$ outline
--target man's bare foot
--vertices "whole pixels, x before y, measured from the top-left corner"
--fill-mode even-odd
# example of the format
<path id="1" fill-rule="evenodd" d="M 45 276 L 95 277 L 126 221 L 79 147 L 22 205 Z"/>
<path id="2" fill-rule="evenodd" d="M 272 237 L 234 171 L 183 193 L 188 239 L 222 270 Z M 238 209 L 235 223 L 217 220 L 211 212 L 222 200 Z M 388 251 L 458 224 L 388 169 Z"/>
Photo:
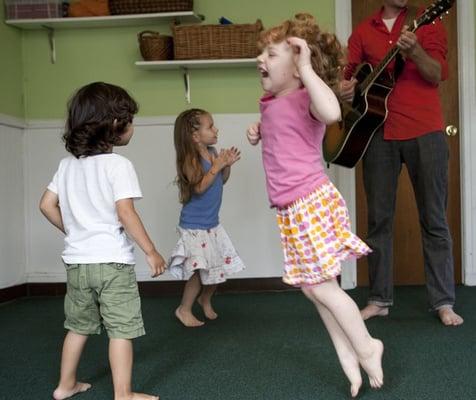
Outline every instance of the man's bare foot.
<path id="1" fill-rule="evenodd" d="M 449 307 L 443 307 L 439 309 L 438 310 L 438 314 L 441 321 L 445 326 L 458 326 L 462 324 L 463 324 L 464 320 L 463 319 L 460 315 L 456 314 L 452 308 L 452 307 L 447 306 Z"/>
<path id="2" fill-rule="evenodd" d="M 372 317 L 381 316 L 381 317 L 389 315 L 389 311 L 388 307 L 385 307 L 379 306 L 375 304 L 370 304 L 363 308 L 360 312 L 363 320 L 366 320 L 372 318 Z"/>
<path id="3" fill-rule="evenodd" d="M 371 353 L 367 356 L 359 360 L 361 365 L 366 372 L 369 378 L 369 382 L 371 387 L 375 389 L 382 387 L 383 383 L 382 359 L 384 348 L 383 344 L 380 340 L 376 339 L 371 339 L 372 343 L 372 349 Z"/>
<path id="4" fill-rule="evenodd" d="M 175 313 L 176 317 L 187 327 L 199 327 L 205 324 L 203 322 L 199 320 L 190 312 L 184 311 L 180 305 L 176 310 Z"/>
<path id="5" fill-rule="evenodd" d="M 134 392 L 127 396 L 115 396 L 114 400 L 159 400 L 159 396 L 154 396 L 141 393 L 136 393 Z"/>
<path id="6" fill-rule="evenodd" d="M 79 393 L 85 392 L 91 388 L 91 384 L 87 383 L 80 382 L 76 382 L 75 386 L 72 388 L 63 388 L 59 386 L 57 387 L 53 393 L 53 398 L 56 400 L 62 400 L 67 399 Z"/>
<path id="7" fill-rule="evenodd" d="M 212 306 L 210 301 L 204 303 L 200 296 L 197 299 L 197 301 L 201 306 L 203 309 L 204 313 L 206 317 L 207 318 L 211 320 L 215 320 L 218 316 L 214 310 Z"/>
<path id="8" fill-rule="evenodd" d="M 354 354 L 349 354 L 349 357 L 339 358 L 339 360 L 345 374 L 349 380 L 351 384 L 351 388 L 350 389 L 352 398 L 356 397 L 359 391 L 362 384 L 362 377 L 361 377 L 359 361 L 357 357 L 354 352 Z"/>

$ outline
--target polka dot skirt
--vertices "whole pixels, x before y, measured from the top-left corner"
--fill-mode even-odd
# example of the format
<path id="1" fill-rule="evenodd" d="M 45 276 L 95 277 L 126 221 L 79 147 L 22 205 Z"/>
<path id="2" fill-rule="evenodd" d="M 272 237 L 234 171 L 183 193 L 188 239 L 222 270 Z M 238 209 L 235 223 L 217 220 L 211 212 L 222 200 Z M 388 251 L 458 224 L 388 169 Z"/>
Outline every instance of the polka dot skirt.
<path id="1" fill-rule="evenodd" d="M 284 254 L 284 269 L 283 282 L 298 287 L 318 284 L 341 275 L 341 262 L 349 258 L 358 258 L 371 252 L 370 248 L 359 238 L 351 232 L 349 216 L 345 201 L 332 183 L 328 180 L 306 197 L 297 200 L 288 207 L 278 209 L 277 219 L 281 235 L 281 241 Z"/>

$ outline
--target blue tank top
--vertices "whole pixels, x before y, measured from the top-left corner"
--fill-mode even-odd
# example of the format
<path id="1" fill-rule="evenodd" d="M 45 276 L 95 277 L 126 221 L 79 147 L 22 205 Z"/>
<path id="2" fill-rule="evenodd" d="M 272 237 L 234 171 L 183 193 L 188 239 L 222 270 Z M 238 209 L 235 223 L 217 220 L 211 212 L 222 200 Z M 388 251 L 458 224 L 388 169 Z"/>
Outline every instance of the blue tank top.
<path id="1" fill-rule="evenodd" d="M 219 212 L 222 200 L 223 182 L 222 172 L 220 171 L 216 176 L 213 182 L 205 192 L 201 194 L 193 193 L 191 198 L 183 207 L 181 211 L 179 225 L 181 228 L 188 229 L 210 229 L 216 227 L 219 223 Z M 211 168 L 211 163 L 204 159 L 201 159 L 201 163 L 204 169 L 205 173 Z"/>

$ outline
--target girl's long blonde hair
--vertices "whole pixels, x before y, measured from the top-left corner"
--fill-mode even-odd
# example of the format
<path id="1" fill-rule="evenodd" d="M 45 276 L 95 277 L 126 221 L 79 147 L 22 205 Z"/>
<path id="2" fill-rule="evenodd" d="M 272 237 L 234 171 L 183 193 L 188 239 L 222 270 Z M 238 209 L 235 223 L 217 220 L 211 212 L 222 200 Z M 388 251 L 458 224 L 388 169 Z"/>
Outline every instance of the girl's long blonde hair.
<path id="1" fill-rule="evenodd" d="M 311 60 L 312 66 L 317 75 L 330 87 L 335 90 L 337 86 L 344 63 L 344 55 L 342 47 L 336 36 L 331 33 L 321 31 L 314 17 L 307 13 L 300 13 L 295 15 L 294 19 L 287 20 L 279 25 L 262 32 L 258 42 L 258 46 L 261 50 L 268 45 L 272 43 L 278 43 L 283 41 L 290 37 L 297 37 L 305 39 L 311 51 Z"/>
<path id="2" fill-rule="evenodd" d="M 207 111 L 197 108 L 194 108 L 183 111 L 176 119 L 174 129 L 174 144 L 176 152 L 176 166 L 177 172 L 176 183 L 179 189 L 179 199 L 182 204 L 187 203 L 191 198 L 195 186 L 203 179 L 204 171 L 200 159 L 200 154 L 196 145 L 193 140 L 193 133 L 199 129 L 201 124 L 200 117 L 204 115 L 210 115 Z"/>

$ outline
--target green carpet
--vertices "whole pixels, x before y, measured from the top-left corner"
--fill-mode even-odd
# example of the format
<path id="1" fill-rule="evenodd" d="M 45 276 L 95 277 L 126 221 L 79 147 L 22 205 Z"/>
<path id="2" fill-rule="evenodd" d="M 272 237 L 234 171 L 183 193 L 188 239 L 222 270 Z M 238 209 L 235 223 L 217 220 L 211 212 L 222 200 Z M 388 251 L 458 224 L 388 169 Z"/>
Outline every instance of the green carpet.
<path id="1" fill-rule="evenodd" d="M 340 369 L 330 340 L 310 302 L 299 292 L 276 292 L 272 293 L 224 294 L 215 296 L 215 308 L 221 317 L 199 329 L 188 329 L 180 325 L 173 315 L 179 297 L 143 298 L 143 312 L 147 335 L 135 341 L 134 390 L 159 394 L 162 400 L 269 400 L 328 400 L 349 398 L 347 381 Z M 384 358 L 385 386 L 380 392 L 371 390 L 366 381 L 359 399 L 412 400 L 476 400 L 476 288 L 457 287 L 457 310 L 465 317 L 465 324 L 457 328 L 445 328 L 427 309 L 425 288 L 419 287 L 396 288 L 396 304 L 389 317 L 371 320 L 368 324 L 371 334 L 383 340 L 386 347 Z M 17 400 L 49 399 L 58 379 L 61 346 L 64 335 L 62 297 L 39 297 L 20 299 L 0 306 L 0 399 Z M 104 334 L 90 338 L 80 365 L 79 378 L 92 383 L 93 389 L 74 398 L 88 400 L 112 399 L 112 387 L 107 358 L 107 338 Z M 364 303 L 366 292 L 364 288 L 348 291 L 360 306 Z"/>

